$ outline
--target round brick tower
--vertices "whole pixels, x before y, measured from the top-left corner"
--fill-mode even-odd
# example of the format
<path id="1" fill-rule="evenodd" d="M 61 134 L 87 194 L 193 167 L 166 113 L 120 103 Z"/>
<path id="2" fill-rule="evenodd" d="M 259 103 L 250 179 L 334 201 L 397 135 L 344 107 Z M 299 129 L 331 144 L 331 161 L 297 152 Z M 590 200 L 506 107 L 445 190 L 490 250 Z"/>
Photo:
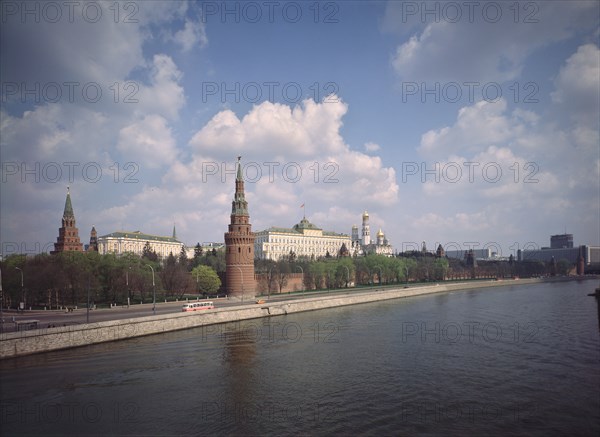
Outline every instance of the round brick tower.
<path id="1" fill-rule="evenodd" d="M 248 204 L 245 199 L 244 186 L 240 157 L 238 157 L 234 197 L 228 230 L 225 234 L 226 256 L 226 290 L 228 295 L 240 298 L 253 298 L 255 294 L 254 259 L 254 243 L 255 237 L 251 230 L 251 225 L 249 221 Z"/>

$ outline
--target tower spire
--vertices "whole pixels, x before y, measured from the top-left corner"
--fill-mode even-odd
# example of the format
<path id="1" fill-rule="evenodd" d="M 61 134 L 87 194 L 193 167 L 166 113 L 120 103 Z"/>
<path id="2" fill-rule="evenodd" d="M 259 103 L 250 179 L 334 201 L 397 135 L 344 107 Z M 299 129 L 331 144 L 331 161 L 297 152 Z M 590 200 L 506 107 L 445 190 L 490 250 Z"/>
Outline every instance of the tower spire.
<path id="1" fill-rule="evenodd" d="M 74 215 L 70 194 L 70 188 L 71 187 L 67 186 L 67 193 L 66 197 L 64 210 L 63 215 L 64 218 L 69 218 L 74 217 Z"/>

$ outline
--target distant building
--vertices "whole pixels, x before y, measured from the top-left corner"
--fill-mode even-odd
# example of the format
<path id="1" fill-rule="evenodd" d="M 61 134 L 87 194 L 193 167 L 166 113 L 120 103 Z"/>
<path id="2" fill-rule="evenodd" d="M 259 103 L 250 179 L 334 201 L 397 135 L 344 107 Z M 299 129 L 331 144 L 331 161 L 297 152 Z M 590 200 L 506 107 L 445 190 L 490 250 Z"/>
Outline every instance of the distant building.
<path id="1" fill-rule="evenodd" d="M 146 245 L 148 243 L 151 249 L 156 252 L 160 259 L 168 257 L 171 253 L 175 256 L 179 255 L 184 244 L 176 239 L 175 228 L 171 237 L 146 234 L 139 231 L 128 232 L 126 231 L 120 231 L 98 237 L 98 250 L 100 254 L 105 254 L 112 253 L 117 255 L 121 255 L 129 252 L 141 256 Z"/>
<path id="2" fill-rule="evenodd" d="M 225 250 L 225 244 L 216 242 L 204 242 L 200 244 L 202 250 L 202 254 L 206 254 L 208 252 L 212 252 L 212 250 L 220 251 L 221 250 Z M 187 258 L 192 259 L 195 255 L 196 246 L 186 246 L 185 249 Z"/>
<path id="3" fill-rule="evenodd" d="M 91 252 L 98 252 L 98 245 L 97 232 L 94 226 L 93 226 L 90 233 L 90 240 L 89 244 L 86 249 L 86 251 Z"/>
<path id="4" fill-rule="evenodd" d="M 349 235 L 324 230 L 311 223 L 304 216 L 302 220 L 291 228 L 272 227 L 266 230 L 255 233 L 255 253 L 257 258 L 262 259 L 278 260 L 290 255 L 291 251 L 298 257 L 313 257 L 315 258 L 324 257 L 328 254 L 331 256 L 337 256 L 344 245 L 347 248 L 351 246 L 352 242 Z"/>
<path id="5" fill-rule="evenodd" d="M 551 248 L 544 248 L 536 250 L 524 250 L 518 252 L 518 261 L 540 261 L 548 263 L 554 258 L 555 261 L 566 260 L 571 264 L 581 269 L 581 264 L 588 266 L 600 264 L 600 247 L 596 247 L 585 245 L 574 247 L 573 242 L 573 234 L 562 234 L 551 236 Z"/>
<path id="6" fill-rule="evenodd" d="M 552 235 L 550 239 L 551 243 L 550 248 L 554 249 L 573 248 L 573 234 L 561 234 L 557 235 Z"/>
<path id="7" fill-rule="evenodd" d="M 523 250 L 520 254 L 521 258 L 518 261 L 537 261 L 550 262 L 553 257 L 558 261 L 564 259 L 572 264 L 576 264 L 581 253 L 585 265 L 596 264 L 600 263 L 600 247 L 596 247 L 585 245 L 571 248 L 555 249 Z"/>
<path id="8" fill-rule="evenodd" d="M 472 249 L 472 255 L 476 260 L 487 260 L 493 258 L 494 254 L 490 248 L 483 249 Z M 447 250 L 444 255 L 448 258 L 463 260 L 465 260 L 470 256 L 471 250 Z"/>
<path id="9" fill-rule="evenodd" d="M 76 226 L 76 222 L 72 205 L 69 188 L 68 187 L 62 220 L 62 225 L 59 229 L 59 236 L 57 237 L 57 241 L 54 245 L 55 249 L 50 254 L 56 254 L 62 252 L 72 251 L 81 252 L 84 250 L 78 234 L 78 229 Z"/>

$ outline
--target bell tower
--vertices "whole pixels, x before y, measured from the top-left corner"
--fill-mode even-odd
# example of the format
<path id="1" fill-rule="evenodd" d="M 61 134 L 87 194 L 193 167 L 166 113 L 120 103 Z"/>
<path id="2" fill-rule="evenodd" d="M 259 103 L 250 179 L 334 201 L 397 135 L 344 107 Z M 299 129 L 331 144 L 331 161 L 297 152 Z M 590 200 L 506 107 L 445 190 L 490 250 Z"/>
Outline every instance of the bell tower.
<path id="1" fill-rule="evenodd" d="M 249 220 L 248 203 L 245 198 L 244 181 L 242 176 L 241 157 L 238 157 L 235 185 L 235 191 L 228 230 L 225 234 L 226 256 L 226 289 L 229 296 L 250 298 L 254 297 L 256 286 L 254 274 L 254 243 L 255 237 L 251 230 L 251 225 Z"/>

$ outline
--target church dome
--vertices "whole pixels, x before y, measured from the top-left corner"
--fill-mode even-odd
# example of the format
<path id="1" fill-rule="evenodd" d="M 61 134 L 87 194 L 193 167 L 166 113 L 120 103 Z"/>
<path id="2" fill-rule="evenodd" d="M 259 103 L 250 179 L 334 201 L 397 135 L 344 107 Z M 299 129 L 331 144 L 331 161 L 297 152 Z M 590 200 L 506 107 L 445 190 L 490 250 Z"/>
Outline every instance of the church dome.
<path id="1" fill-rule="evenodd" d="M 363 219 L 368 218 L 369 216 L 368 212 L 365 210 L 363 214 Z"/>
<path id="2" fill-rule="evenodd" d="M 377 234 L 377 237 L 384 237 L 384 233 L 382 232 L 381 228 L 380 228 Z"/>

